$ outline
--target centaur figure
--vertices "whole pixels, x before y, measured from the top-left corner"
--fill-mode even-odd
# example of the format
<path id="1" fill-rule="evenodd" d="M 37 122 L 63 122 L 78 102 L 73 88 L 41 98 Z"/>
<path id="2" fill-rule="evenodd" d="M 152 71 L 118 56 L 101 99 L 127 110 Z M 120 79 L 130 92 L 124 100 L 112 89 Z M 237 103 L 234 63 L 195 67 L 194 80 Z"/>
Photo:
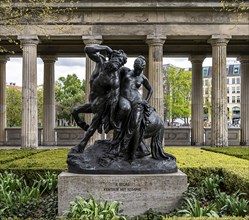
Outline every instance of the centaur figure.
<path id="1" fill-rule="evenodd" d="M 119 94 L 120 85 L 119 78 L 119 74 L 118 70 L 127 62 L 127 55 L 121 50 L 112 50 L 110 47 L 102 45 L 90 45 L 85 47 L 85 51 L 89 58 L 95 62 L 96 62 L 96 66 L 91 76 L 90 81 L 90 90 L 89 103 L 80 106 L 74 107 L 72 114 L 78 126 L 79 126 L 86 131 L 85 135 L 81 142 L 71 150 L 78 152 L 83 152 L 89 140 L 94 133 L 97 129 L 101 129 L 102 125 L 104 124 L 106 132 L 107 132 L 112 128 L 116 127 L 114 119 L 115 115 L 115 110 L 117 109 Z M 94 115 L 90 126 L 80 119 L 78 113 L 93 113 Z M 107 57 L 105 57 L 99 53 L 102 52 L 107 52 Z"/>

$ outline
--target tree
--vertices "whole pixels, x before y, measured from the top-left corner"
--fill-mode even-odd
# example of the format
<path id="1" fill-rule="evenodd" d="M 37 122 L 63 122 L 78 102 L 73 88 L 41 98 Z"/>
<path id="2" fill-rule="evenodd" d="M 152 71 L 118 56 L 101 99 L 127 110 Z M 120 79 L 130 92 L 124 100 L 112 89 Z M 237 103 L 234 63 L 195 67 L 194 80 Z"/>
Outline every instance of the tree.
<path id="1" fill-rule="evenodd" d="M 245 12 L 245 11 L 249 10 L 249 6 L 243 1 L 245 0 L 221 0 L 221 4 L 222 6 L 221 10 L 223 11 L 232 12 L 240 14 Z"/>
<path id="2" fill-rule="evenodd" d="M 181 68 L 173 67 L 168 67 L 166 73 L 166 93 L 164 97 L 167 113 L 169 114 L 165 117 L 172 121 L 176 118 L 184 118 L 185 122 L 188 117 L 190 117 L 191 111 L 190 96 L 191 98 L 191 77 L 192 75 L 190 71 L 187 71 Z"/>
<path id="3" fill-rule="evenodd" d="M 59 21 L 62 22 L 68 22 L 66 15 L 57 19 L 60 14 L 65 14 L 69 15 L 77 8 L 73 5 L 78 2 L 75 0 L 24 0 L 0 0 L 0 23 L 3 34 L 5 31 L 6 35 L 2 37 L 7 40 L 11 43 L 15 44 L 19 44 L 19 42 L 8 36 L 11 32 L 15 33 L 17 32 L 21 32 L 30 25 L 32 24 L 33 28 L 37 28 L 43 32 L 46 37 L 46 29 L 42 29 L 42 25 L 48 24 L 52 21 L 55 26 Z M 13 51 L 9 51 L 4 47 L 0 45 L 0 52 L 9 52 L 14 53 Z M 0 36 L 0 42 L 2 39 Z"/>
<path id="4" fill-rule="evenodd" d="M 37 91 L 38 99 L 38 104 L 37 102 L 38 106 L 38 124 L 39 126 L 43 124 L 43 86 L 39 86 Z"/>
<path id="5" fill-rule="evenodd" d="M 67 77 L 60 77 L 56 82 L 55 90 L 56 106 L 57 118 L 60 119 L 65 119 L 71 122 L 72 123 L 71 113 L 72 109 L 72 107 L 82 104 L 85 102 L 85 89 L 86 85 L 85 84 L 85 79 L 81 82 L 79 78 L 78 78 L 76 74 L 71 74 L 73 75 L 67 75 Z"/>
<path id="6" fill-rule="evenodd" d="M 203 107 L 204 113 L 204 118 L 208 119 L 208 122 L 210 122 L 211 118 L 211 81 L 208 81 L 208 83 L 204 96 L 204 103 Z"/>
<path id="7" fill-rule="evenodd" d="M 7 120 L 7 125 L 8 127 L 12 127 L 14 126 L 16 127 L 21 126 L 21 122 L 22 118 L 21 114 L 22 110 L 22 91 L 14 87 L 7 87 L 6 90 L 6 102 Z"/>

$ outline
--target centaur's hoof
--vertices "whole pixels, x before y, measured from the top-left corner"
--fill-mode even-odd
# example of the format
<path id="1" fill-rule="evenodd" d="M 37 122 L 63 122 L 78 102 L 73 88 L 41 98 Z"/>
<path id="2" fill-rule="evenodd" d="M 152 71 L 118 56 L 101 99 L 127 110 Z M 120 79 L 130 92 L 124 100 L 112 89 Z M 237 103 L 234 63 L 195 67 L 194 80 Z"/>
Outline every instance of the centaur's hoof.
<path id="1" fill-rule="evenodd" d="M 84 149 L 84 147 L 80 144 L 79 144 L 75 146 L 71 148 L 71 149 L 69 153 L 72 154 L 70 153 L 74 154 L 83 153 Z"/>
<path id="2" fill-rule="evenodd" d="M 89 127 L 90 126 L 86 123 L 84 122 L 80 122 L 76 124 L 84 130 L 87 131 Z"/>

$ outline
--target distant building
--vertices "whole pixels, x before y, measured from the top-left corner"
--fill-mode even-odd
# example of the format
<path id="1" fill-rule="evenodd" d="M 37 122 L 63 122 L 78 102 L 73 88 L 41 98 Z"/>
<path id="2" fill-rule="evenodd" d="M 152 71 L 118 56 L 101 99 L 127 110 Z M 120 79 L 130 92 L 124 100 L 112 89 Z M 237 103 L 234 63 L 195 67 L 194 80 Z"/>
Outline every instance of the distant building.
<path id="1" fill-rule="evenodd" d="M 14 88 L 20 91 L 22 90 L 22 87 L 20 86 L 18 86 L 14 83 L 10 82 L 9 84 L 6 84 L 6 87 L 9 88 Z"/>
<path id="2" fill-rule="evenodd" d="M 227 74 L 227 114 L 228 122 L 231 124 L 238 124 L 240 119 L 240 99 L 241 101 L 240 93 L 241 89 L 240 88 L 240 64 L 236 62 L 232 63 L 228 63 L 226 68 Z M 206 107 L 211 105 L 211 87 L 212 71 L 212 67 L 210 66 L 205 66 L 207 67 L 203 67 L 202 71 L 203 77 L 203 85 L 204 105 Z M 210 115 L 210 110 L 205 116 L 209 122 L 211 120 Z"/>

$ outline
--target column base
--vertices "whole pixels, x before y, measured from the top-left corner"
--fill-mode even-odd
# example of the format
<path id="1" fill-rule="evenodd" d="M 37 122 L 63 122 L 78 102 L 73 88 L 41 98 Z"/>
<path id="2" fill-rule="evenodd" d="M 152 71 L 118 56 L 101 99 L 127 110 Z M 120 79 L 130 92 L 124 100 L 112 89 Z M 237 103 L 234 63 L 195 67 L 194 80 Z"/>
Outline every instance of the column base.
<path id="1" fill-rule="evenodd" d="M 204 146 L 204 142 L 199 142 L 191 141 L 191 146 Z"/>
<path id="2" fill-rule="evenodd" d="M 56 144 L 56 142 L 54 141 L 44 141 L 43 144 L 45 146 L 55 146 Z"/>
<path id="3" fill-rule="evenodd" d="M 240 144 L 242 146 L 249 146 L 249 141 L 241 141 Z"/>

